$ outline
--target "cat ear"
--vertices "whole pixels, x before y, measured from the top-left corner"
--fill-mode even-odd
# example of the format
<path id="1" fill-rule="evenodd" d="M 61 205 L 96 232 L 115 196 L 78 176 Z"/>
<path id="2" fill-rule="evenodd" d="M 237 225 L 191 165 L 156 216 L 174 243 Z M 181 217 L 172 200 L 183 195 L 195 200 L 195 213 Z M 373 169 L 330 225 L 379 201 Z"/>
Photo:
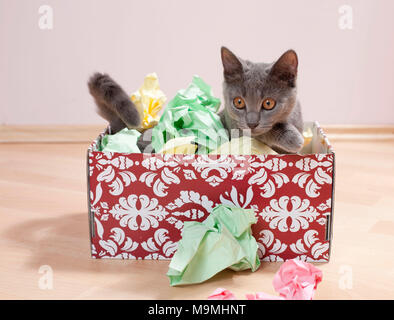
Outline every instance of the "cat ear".
<path id="1" fill-rule="evenodd" d="M 242 63 L 240 61 L 235 55 L 235 54 L 225 47 L 221 47 L 221 57 L 224 70 L 224 76 L 226 81 L 231 82 L 236 81 L 241 79 L 243 71 Z"/>
<path id="2" fill-rule="evenodd" d="M 270 75 L 276 78 L 280 81 L 286 82 L 289 87 L 295 87 L 295 81 L 297 76 L 298 58 L 296 52 L 293 50 L 288 50 L 279 58 L 273 66 L 270 72 Z"/>

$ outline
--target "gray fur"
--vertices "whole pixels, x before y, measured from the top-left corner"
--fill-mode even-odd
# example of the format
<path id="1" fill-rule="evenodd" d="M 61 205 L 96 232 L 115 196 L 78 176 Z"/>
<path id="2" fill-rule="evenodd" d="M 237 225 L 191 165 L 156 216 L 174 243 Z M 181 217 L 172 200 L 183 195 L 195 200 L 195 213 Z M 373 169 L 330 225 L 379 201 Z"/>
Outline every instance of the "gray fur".
<path id="1" fill-rule="evenodd" d="M 224 70 L 223 92 L 225 109 L 219 114 L 226 129 L 231 133 L 231 129 L 240 129 L 244 132 L 262 141 L 280 153 L 296 153 L 301 149 L 304 140 L 302 135 L 303 125 L 300 105 L 296 97 L 296 81 L 298 61 L 295 51 L 289 50 L 274 63 L 254 63 L 239 58 L 226 48 L 222 47 L 222 59 Z M 142 120 L 135 106 L 125 91 L 113 80 L 106 74 L 95 73 L 88 82 L 89 89 L 96 102 L 99 114 L 110 123 L 111 135 L 126 127 L 130 128 L 139 128 Z M 138 146 L 142 152 L 153 152 L 151 142 L 152 129 L 148 129 L 142 134 L 138 142 Z M 265 110 L 261 108 L 262 100 L 267 97 L 275 99 L 277 103 L 273 110 Z M 237 109 L 233 104 L 233 99 L 238 96 L 242 96 L 246 103 L 246 108 L 242 110 Z"/>
<path id="2" fill-rule="evenodd" d="M 155 152 L 151 143 L 152 141 L 152 128 L 148 128 L 150 129 L 146 129 L 141 135 L 137 142 L 137 145 L 139 149 L 142 153 L 155 153 Z"/>
<path id="3" fill-rule="evenodd" d="M 220 114 L 223 123 L 227 130 L 240 129 L 245 133 L 265 143 L 280 153 L 297 153 L 302 147 L 304 140 L 302 135 L 303 123 L 300 104 L 297 100 L 297 93 L 296 82 L 298 62 L 296 53 L 292 50 L 286 52 L 274 63 L 255 63 L 239 58 L 226 48 L 222 47 L 221 51 L 224 70 L 223 95 L 225 108 Z M 276 100 L 276 106 L 271 110 L 265 110 L 262 106 L 263 99 L 268 97 Z M 238 110 L 233 104 L 233 99 L 240 95 L 246 103 L 246 107 Z"/>
<path id="4" fill-rule="evenodd" d="M 111 135 L 121 130 L 126 127 L 130 129 L 139 128 L 142 121 L 140 114 L 128 95 L 114 80 L 106 74 L 95 73 L 88 81 L 88 86 L 91 94 L 94 98 L 98 109 L 97 110 L 100 115 L 109 122 L 111 130 Z"/>

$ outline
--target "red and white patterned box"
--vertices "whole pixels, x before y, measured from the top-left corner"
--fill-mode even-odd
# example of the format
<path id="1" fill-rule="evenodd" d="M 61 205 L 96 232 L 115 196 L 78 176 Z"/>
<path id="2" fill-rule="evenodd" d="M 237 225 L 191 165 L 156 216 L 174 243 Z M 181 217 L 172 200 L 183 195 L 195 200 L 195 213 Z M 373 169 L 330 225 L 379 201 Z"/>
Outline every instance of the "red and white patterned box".
<path id="1" fill-rule="evenodd" d="M 233 205 L 244 208 L 253 208 L 258 218 L 257 223 L 251 227 L 259 246 L 259 257 L 265 261 L 281 261 L 297 257 L 305 261 L 325 262 L 329 260 L 331 250 L 334 182 L 334 165 L 335 155 L 325 135 L 317 122 L 305 124 L 312 130 L 313 135 L 312 142 L 303 149 L 302 155 L 222 155 L 172 155 L 105 152 L 95 151 L 102 135 L 88 148 L 88 200 L 92 258 L 147 259 L 170 259 L 176 250 L 183 226 L 183 222 L 188 220 L 203 221 L 217 204 Z"/>

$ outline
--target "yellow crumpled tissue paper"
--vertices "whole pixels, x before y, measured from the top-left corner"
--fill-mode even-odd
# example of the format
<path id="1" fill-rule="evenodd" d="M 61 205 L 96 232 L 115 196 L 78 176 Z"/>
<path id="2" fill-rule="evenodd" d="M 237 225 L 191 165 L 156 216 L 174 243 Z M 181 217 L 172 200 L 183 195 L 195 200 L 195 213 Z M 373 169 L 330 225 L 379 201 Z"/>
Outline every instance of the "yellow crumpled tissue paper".
<path id="1" fill-rule="evenodd" d="M 174 138 L 168 141 L 158 153 L 167 154 L 193 154 L 195 153 L 197 148 L 197 144 L 193 144 L 192 142 L 194 142 L 195 138 L 194 136 L 187 136 L 185 137 L 180 137 Z"/>
<path id="2" fill-rule="evenodd" d="M 135 105 L 143 120 L 141 125 L 142 129 L 146 129 L 151 128 L 157 124 L 159 120 L 158 112 L 162 109 L 167 99 L 164 93 L 160 89 L 159 84 L 158 77 L 156 73 L 151 73 L 145 76 L 143 85 L 139 89 L 131 95 L 131 99 Z"/>
<path id="3" fill-rule="evenodd" d="M 227 142 L 223 144 L 218 148 L 209 154 L 218 154 L 227 155 L 231 154 L 240 155 L 245 155 L 268 154 L 278 154 L 265 144 L 254 138 L 247 136 L 243 136 L 239 138 L 234 138 Z"/>
<path id="4" fill-rule="evenodd" d="M 307 129 L 303 131 L 304 143 L 304 147 L 308 145 L 312 140 L 313 136 L 313 132 L 312 132 L 311 128 L 307 128 Z"/>

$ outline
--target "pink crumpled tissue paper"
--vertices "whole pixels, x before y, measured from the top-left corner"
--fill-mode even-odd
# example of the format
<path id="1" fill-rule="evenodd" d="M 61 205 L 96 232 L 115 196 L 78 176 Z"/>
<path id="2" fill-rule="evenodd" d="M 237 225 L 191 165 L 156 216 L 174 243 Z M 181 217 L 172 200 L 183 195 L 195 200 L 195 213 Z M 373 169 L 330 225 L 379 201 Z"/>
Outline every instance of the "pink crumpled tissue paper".
<path id="1" fill-rule="evenodd" d="M 291 259 L 283 263 L 274 277 L 273 282 L 274 289 L 279 293 L 279 296 L 275 296 L 262 292 L 258 292 L 254 294 L 246 294 L 246 298 L 249 300 L 312 300 L 318 284 L 322 281 L 322 271 L 311 264 L 295 259 Z M 237 299 L 231 291 L 222 288 L 218 288 L 207 298 L 211 300 L 232 300 Z"/>
<path id="2" fill-rule="evenodd" d="M 317 286 L 322 280 L 322 271 L 311 264 L 300 261 L 301 260 L 291 259 L 282 264 L 280 268 L 274 277 L 273 282 L 274 289 L 280 294 L 280 296 L 288 300 L 312 300 Z"/>
<path id="3" fill-rule="evenodd" d="M 208 298 L 208 300 L 235 300 L 236 298 L 232 292 L 223 288 L 217 288 Z"/>

